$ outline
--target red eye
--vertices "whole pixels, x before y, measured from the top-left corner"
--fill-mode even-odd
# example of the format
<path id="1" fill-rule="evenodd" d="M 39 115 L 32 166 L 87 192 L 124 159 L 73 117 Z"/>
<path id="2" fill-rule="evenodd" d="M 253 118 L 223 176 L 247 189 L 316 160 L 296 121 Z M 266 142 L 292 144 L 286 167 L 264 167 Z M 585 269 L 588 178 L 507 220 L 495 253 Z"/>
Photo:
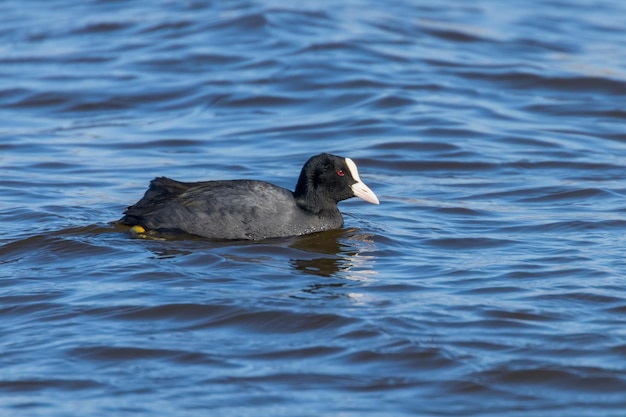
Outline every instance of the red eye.
<path id="1" fill-rule="evenodd" d="M 340 168 L 337 172 L 338 176 L 343 177 L 345 175 L 343 170 L 341 169 Z"/>

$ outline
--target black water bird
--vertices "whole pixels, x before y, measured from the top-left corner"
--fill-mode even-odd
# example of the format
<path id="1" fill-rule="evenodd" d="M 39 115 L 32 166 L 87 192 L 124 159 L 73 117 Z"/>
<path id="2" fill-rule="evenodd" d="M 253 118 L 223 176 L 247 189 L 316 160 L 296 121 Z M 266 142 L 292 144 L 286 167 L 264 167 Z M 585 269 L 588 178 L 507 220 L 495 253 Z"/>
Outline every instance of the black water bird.
<path id="1" fill-rule="evenodd" d="M 213 239 L 237 239 L 258 240 L 268 238 L 301 235 L 343 227 L 343 218 L 337 206 L 338 202 L 355 196 L 374 204 L 379 204 L 378 198 L 361 180 L 355 163 L 349 158 L 323 153 L 312 157 L 304 164 L 294 192 L 264 181 L 254 180 L 225 180 L 194 182 L 180 182 L 165 177 L 155 178 L 141 200 L 126 209 L 123 217 L 118 223 L 134 226 L 134 230 L 142 233 L 146 231 L 178 231 Z"/>

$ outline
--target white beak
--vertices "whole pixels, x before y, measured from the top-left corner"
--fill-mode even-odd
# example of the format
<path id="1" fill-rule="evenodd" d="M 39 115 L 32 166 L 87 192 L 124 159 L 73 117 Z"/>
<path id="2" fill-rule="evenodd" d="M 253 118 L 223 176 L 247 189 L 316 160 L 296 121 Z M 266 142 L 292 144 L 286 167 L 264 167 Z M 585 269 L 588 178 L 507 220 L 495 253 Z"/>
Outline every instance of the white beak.
<path id="1" fill-rule="evenodd" d="M 355 196 L 360 198 L 370 203 L 375 204 L 379 204 L 379 201 L 377 197 L 370 188 L 360 181 L 350 186 L 352 189 Z"/>
<path id="2" fill-rule="evenodd" d="M 371 189 L 361 181 L 358 172 L 356 165 L 350 158 L 345 158 L 346 164 L 349 170 L 352 177 L 357 183 L 351 185 L 351 188 L 355 196 L 362 199 L 367 202 L 374 204 L 379 204 L 379 201 L 377 197 Z"/>

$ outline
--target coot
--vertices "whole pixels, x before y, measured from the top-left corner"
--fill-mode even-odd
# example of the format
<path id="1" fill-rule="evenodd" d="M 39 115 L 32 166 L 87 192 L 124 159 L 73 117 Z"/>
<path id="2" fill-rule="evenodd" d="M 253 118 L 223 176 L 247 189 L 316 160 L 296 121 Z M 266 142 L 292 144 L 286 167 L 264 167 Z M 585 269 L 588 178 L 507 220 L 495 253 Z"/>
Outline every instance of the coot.
<path id="1" fill-rule="evenodd" d="M 267 238 L 301 235 L 343 227 L 343 218 L 337 206 L 338 202 L 355 196 L 374 204 L 379 204 L 378 198 L 360 179 L 356 165 L 350 158 L 323 153 L 309 159 L 303 166 L 294 192 L 264 181 L 254 180 L 225 180 L 197 182 L 180 182 L 164 177 L 154 179 L 142 199 L 125 210 L 124 217 L 118 222 L 132 226 L 138 226 L 139 231 L 179 231 L 214 239 L 240 239 L 257 240 Z"/>

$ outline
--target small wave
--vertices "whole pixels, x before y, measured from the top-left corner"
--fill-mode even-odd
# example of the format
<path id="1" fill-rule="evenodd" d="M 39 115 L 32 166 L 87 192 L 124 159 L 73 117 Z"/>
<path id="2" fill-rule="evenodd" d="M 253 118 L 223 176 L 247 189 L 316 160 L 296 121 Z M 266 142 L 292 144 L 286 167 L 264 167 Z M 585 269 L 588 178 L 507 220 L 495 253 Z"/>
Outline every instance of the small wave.
<path id="1" fill-rule="evenodd" d="M 536 203 L 547 202 L 578 201 L 601 198 L 613 197 L 612 193 L 610 193 L 604 190 L 595 188 L 579 189 L 565 189 L 567 190 L 559 189 L 555 189 L 551 187 L 543 191 L 542 195 L 536 195 L 520 199 L 519 202 Z"/>
<path id="2" fill-rule="evenodd" d="M 478 237 L 460 237 L 458 238 L 447 238 L 427 239 L 425 242 L 429 245 L 439 248 L 449 250 L 479 250 L 505 247 L 517 244 L 516 241 L 505 239 Z"/>
<path id="3" fill-rule="evenodd" d="M 613 78 L 608 78 L 588 76 L 580 76 L 564 77 L 550 76 L 533 73 L 515 72 L 510 70 L 506 73 L 490 72 L 459 71 L 458 75 L 468 79 L 479 80 L 495 84 L 503 84 L 513 88 L 522 89 L 540 89 L 550 91 L 555 91 L 565 93 L 575 93 L 580 94 L 581 92 L 621 96 L 626 95 L 626 82 Z"/>
<path id="4" fill-rule="evenodd" d="M 4 379 L 0 380 L 0 391 L 18 393 L 40 393 L 46 390 L 57 390 L 71 392 L 101 388 L 105 385 L 91 379 L 75 379 L 73 378 L 59 379 L 52 378 L 48 379 L 43 378 L 37 379 L 27 379 L 26 378 L 13 380 L 9 379 Z"/>
<path id="5" fill-rule="evenodd" d="M 242 306 L 228 305 L 169 304 L 152 307 L 126 307 L 118 310 L 114 317 L 118 319 L 129 320 L 152 321 L 157 320 L 176 321 L 188 328 L 199 329 L 204 328 L 225 327 L 242 328 L 253 332 L 274 333 L 313 332 L 339 328 L 353 324 L 353 319 L 334 314 L 322 313 L 301 313 L 293 311 L 281 310 L 246 309 Z"/>

